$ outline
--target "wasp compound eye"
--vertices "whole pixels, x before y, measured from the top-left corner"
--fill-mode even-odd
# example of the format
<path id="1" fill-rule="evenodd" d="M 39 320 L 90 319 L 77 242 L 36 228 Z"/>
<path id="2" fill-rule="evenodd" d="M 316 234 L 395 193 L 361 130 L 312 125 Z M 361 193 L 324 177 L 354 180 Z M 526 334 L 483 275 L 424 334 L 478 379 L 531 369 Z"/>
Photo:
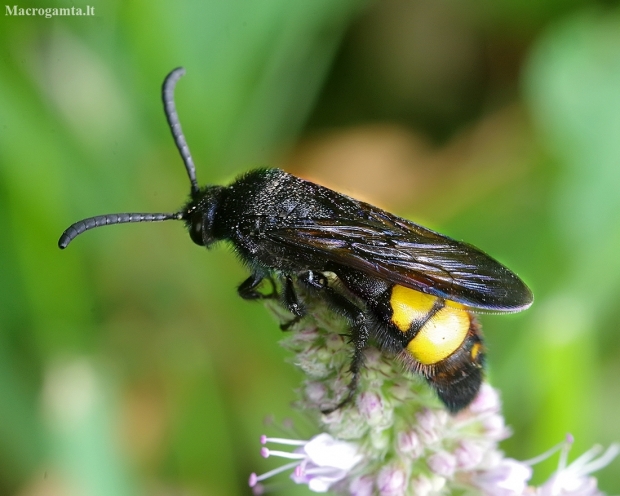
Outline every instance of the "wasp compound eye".
<path id="1" fill-rule="evenodd" d="M 191 217 L 188 223 L 189 227 L 189 234 L 192 241 L 196 244 L 200 246 L 205 246 L 205 242 L 203 238 L 203 216 L 201 212 L 195 212 Z"/>

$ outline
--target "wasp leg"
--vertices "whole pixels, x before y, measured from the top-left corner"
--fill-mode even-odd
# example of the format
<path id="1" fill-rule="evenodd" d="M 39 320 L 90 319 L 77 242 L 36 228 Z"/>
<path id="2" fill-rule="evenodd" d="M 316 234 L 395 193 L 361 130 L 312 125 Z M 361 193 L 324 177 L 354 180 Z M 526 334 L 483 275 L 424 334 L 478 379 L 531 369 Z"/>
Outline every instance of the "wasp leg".
<path id="1" fill-rule="evenodd" d="M 364 360 L 364 351 L 367 347 L 369 336 L 367 325 L 367 318 L 363 310 L 350 300 L 329 286 L 326 279 L 323 275 L 309 271 L 299 276 L 299 280 L 311 288 L 316 289 L 328 304 L 335 309 L 349 321 L 351 326 L 351 341 L 354 345 L 354 349 L 349 370 L 352 375 L 351 381 L 348 387 L 348 394 L 335 407 L 322 410 L 322 414 L 329 414 L 339 409 L 352 401 L 356 393 Z"/>
<path id="2" fill-rule="evenodd" d="M 278 297 L 276 286 L 272 278 L 268 276 L 264 276 L 257 273 L 254 273 L 249 277 L 239 286 L 237 290 L 240 297 L 246 300 L 269 299 L 273 299 Z M 268 279 L 272 287 L 272 291 L 267 294 L 263 294 L 256 289 L 264 279 Z"/>
<path id="3" fill-rule="evenodd" d="M 307 312 L 298 300 L 294 286 L 293 281 L 291 276 L 287 276 L 286 279 L 284 289 L 284 301 L 287 308 L 296 316 L 291 321 L 280 326 L 282 330 L 287 330 L 293 325 L 299 322 Z M 297 279 L 302 283 L 312 289 L 321 290 L 328 287 L 328 282 L 326 277 L 320 272 L 308 271 L 299 274 Z"/>
<path id="4" fill-rule="evenodd" d="M 288 310 L 293 314 L 299 318 L 303 317 L 306 313 L 304 306 L 301 303 L 298 298 L 297 293 L 295 290 L 292 277 L 288 274 L 285 278 L 283 289 L 283 301 Z"/>
<path id="5" fill-rule="evenodd" d="M 347 394 L 335 407 L 325 409 L 321 410 L 323 414 L 329 414 L 341 408 L 353 400 L 357 391 L 362 367 L 364 362 L 364 351 L 367 346 L 368 338 L 368 331 L 365 324 L 366 319 L 362 312 L 356 306 L 356 311 L 360 312 L 359 316 L 352 320 L 352 328 L 351 341 L 354 345 L 354 349 L 349 370 L 352 375 Z"/>
<path id="6" fill-rule="evenodd" d="M 306 310 L 299 300 L 295 290 L 292 277 L 287 275 L 284 282 L 282 298 L 285 306 L 294 316 L 291 320 L 280 325 L 280 329 L 283 331 L 287 331 L 294 325 L 298 323 L 306 314 Z"/>
<path id="7" fill-rule="evenodd" d="M 320 272 L 311 271 L 307 271 L 298 275 L 298 280 L 310 288 L 317 289 L 323 289 L 328 288 L 328 281 L 326 277 Z"/>

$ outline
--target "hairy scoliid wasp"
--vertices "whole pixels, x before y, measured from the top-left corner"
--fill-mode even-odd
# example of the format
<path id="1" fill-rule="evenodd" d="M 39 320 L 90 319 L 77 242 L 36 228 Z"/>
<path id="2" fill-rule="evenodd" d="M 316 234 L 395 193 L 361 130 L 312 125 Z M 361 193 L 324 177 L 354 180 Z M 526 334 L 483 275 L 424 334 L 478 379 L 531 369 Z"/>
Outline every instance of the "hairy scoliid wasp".
<path id="1" fill-rule="evenodd" d="M 228 186 L 198 186 L 193 162 L 179 122 L 173 99 L 174 88 L 185 70 L 179 67 L 169 74 L 163 84 L 164 109 L 175 142 L 184 162 L 191 183 L 190 200 L 177 213 L 125 213 L 97 216 L 74 223 L 60 236 L 59 247 L 64 248 L 78 235 L 91 228 L 120 223 L 184 220 L 194 244 L 207 247 L 220 240 L 228 240 L 252 273 L 239 287 L 237 292 L 244 300 L 266 297 L 257 290 L 262 280 L 276 278 L 281 284 L 280 299 L 298 321 L 304 314 L 304 306 L 295 289 L 297 285 L 314 294 L 348 320 L 353 347 L 350 371 L 352 375 L 348 395 L 326 413 L 334 410 L 353 399 L 363 363 L 364 350 L 371 340 L 384 351 L 401 358 L 409 369 L 424 376 L 450 411 L 457 413 L 472 401 L 481 385 L 485 353 L 480 329 L 471 312 L 515 312 L 528 308 L 534 299 L 530 290 L 514 273 L 475 247 L 452 239 L 372 206 L 277 169 L 257 169 L 244 174 Z"/>

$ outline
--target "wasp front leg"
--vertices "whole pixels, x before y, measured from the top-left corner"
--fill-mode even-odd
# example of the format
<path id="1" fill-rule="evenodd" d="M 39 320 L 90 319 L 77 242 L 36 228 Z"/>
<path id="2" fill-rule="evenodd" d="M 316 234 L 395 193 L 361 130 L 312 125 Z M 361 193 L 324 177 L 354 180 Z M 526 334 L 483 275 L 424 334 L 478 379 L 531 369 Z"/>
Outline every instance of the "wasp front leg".
<path id="1" fill-rule="evenodd" d="M 300 302 L 295 289 L 293 279 L 290 275 L 286 275 L 283 290 L 283 301 L 288 310 L 296 316 L 292 320 L 280 326 L 282 330 L 287 330 L 301 320 L 305 316 L 306 312 L 304 305 Z M 297 280 L 308 288 L 315 290 L 322 290 L 328 286 L 328 282 L 326 277 L 322 273 L 313 271 L 307 271 L 297 275 Z"/>
<path id="2" fill-rule="evenodd" d="M 278 297 L 276 286 L 272 278 L 268 276 L 264 276 L 258 273 L 254 273 L 249 277 L 239 286 L 237 290 L 240 297 L 246 300 L 269 299 L 273 299 Z M 257 289 L 265 278 L 269 281 L 272 288 L 271 292 L 266 294 L 260 292 Z"/>

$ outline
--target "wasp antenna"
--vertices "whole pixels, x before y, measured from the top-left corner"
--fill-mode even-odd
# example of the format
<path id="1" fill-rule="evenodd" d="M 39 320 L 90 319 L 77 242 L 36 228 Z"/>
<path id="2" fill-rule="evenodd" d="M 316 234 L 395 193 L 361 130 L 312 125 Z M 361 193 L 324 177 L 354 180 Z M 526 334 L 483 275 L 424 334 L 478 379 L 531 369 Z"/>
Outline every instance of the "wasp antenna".
<path id="1" fill-rule="evenodd" d="M 66 248 L 71 241 L 79 235 L 88 230 L 103 226 L 124 223 L 147 222 L 154 222 L 170 220 L 183 220 L 183 214 L 180 212 L 176 213 L 125 213 L 101 215 L 84 219 L 73 224 L 65 230 L 58 241 L 58 245 L 60 249 Z"/>
<path id="2" fill-rule="evenodd" d="M 162 96 L 165 114 L 175 142 L 186 168 L 191 184 L 191 194 L 194 198 L 199 191 L 199 187 L 197 182 L 195 168 L 191 154 L 182 130 L 178 115 L 174 101 L 174 92 L 177 82 L 185 73 L 185 68 L 179 67 L 170 72 L 165 79 L 162 88 Z"/>

